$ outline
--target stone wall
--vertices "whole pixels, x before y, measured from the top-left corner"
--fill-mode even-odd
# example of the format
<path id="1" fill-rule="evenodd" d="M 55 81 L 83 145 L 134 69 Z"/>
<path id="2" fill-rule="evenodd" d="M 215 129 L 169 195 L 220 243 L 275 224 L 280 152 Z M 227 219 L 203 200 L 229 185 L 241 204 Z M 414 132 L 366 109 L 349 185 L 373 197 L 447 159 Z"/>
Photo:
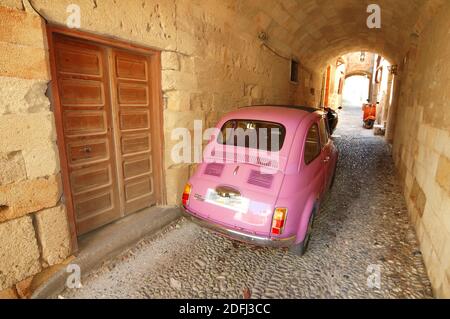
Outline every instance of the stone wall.
<path id="1" fill-rule="evenodd" d="M 450 27 L 450 3 L 447 3 L 424 29 L 416 45 L 411 48 L 407 56 L 406 64 L 401 69 L 401 91 L 398 103 L 393 150 L 394 158 L 404 184 L 404 191 L 411 218 L 416 227 L 424 259 L 436 296 L 450 298 L 450 138 L 449 134 L 450 130 L 450 43 L 448 39 Z"/>
<path id="2" fill-rule="evenodd" d="M 162 83 L 164 102 L 165 170 L 168 205 L 178 204 L 183 187 L 192 171 L 193 165 L 172 162 L 170 154 L 172 146 L 179 141 L 171 141 L 171 130 L 179 126 L 193 129 L 193 120 L 203 120 L 203 128 L 212 127 L 223 114 L 240 106 L 254 104 L 295 102 L 315 105 L 321 90 L 315 86 L 321 80 L 301 65 L 299 84 L 290 83 L 290 57 L 294 55 L 286 45 L 280 51 L 270 40 L 266 48 L 258 38 L 258 33 L 269 21 L 259 14 L 252 19 L 241 13 L 244 9 L 238 1 L 144 0 L 120 1 L 78 0 L 81 11 L 81 30 L 157 49 L 162 51 Z M 7 288 L 64 259 L 70 252 L 67 220 L 64 206 L 61 202 L 62 194 L 59 160 L 57 150 L 54 118 L 46 92 L 50 79 L 45 24 L 26 0 L 0 0 L 0 18 L 2 22 L 0 33 L 0 167 L 0 290 Z M 67 7 L 73 0 L 33 0 L 32 5 L 51 24 L 65 25 L 68 16 Z"/>
<path id="3" fill-rule="evenodd" d="M 62 192 L 59 163 L 54 125 L 54 119 L 46 93 L 49 78 L 48 57 L 45 36 L 45 29 L 39 16 L 25 12 L 20 2 L 14 1 L 6 1 L 11 7 L 0 6 L 0 18 L 1 22 L 0 35 L 0 212 L 0 291 L 25 281 L 29 282 L 30 278 L 45 268 L 61 262 L 70 254 L 69 232 L 65 208 L 61 201 Z"/>

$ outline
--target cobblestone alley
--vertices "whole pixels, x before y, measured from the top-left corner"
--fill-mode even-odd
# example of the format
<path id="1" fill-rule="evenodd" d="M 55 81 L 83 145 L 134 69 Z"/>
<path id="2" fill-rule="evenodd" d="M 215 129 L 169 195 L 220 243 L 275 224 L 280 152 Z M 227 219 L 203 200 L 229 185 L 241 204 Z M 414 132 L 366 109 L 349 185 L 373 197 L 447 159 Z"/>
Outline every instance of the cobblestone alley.
<path id="1" fill-rule="evenodd" d="M 431 288 L 418 247 L 414 231 L 408 220 L 406 206 L 395 173 L 388 146 L 381 137 L 373 136 L 372 130 L 363 129 L 361 123 L 361 109 L 357 107 L 344 107 L 334 139 L 340 150 L 340 157 L 334 186 L 322 205 L 320 214 L 315 224 L 309 250 L 304 257 L 298 257 L 285 250 L 259 248 L 239 244 L 212 234 L 185 220 L 181 220 L 156 236 L 142 240 L 137 246 L 99 268 L 86 278 L 81 289 L 64 292 L 60 297 L 69 298 L 249 298 L 350 298 L 427 298 L 432 296 Z M 372 271 L 380 269 L 380 287 L 369 288 L 367 283 Z"/>

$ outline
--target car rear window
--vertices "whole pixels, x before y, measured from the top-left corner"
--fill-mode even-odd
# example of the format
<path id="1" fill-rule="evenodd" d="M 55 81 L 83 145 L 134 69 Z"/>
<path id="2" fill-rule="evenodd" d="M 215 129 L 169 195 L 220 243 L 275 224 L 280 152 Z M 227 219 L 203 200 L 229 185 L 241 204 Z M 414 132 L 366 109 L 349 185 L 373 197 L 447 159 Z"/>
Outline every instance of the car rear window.
<path id="1" fill-rule="evenodd" d="M 256 120 L 247 120 L 237 119 L 228 121 L 221 127 L 221 135 L 219 135 L 217 140 L 219 144 L 239 146 L 243 147 L 256 149 L 264 151 L 276 152 L 281 150 L 285 140 L 286 130 L 282 124 L 271 122 Z"/>

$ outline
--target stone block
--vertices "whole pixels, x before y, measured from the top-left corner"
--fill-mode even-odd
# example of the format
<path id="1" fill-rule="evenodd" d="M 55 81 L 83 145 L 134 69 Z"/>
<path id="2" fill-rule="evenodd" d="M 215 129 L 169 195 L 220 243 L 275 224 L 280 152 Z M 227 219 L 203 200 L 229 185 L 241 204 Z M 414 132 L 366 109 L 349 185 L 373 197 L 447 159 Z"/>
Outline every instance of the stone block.
<path id="1" fill-rule="evenodd" d="M 21 218 L 2 223 L 0 223 L 0 290 L 3 290 L 37 273 L 42 269 L 39 261 L 40 255 L 31 217 L 26 216 Z"/>
<path id="2" fill-rule="evenodd" d="M 198 112 L 200 111 L 194 112 L 193 111 L 187 112 L 177 112 L 168 110 L 164 110 L 164 122 L 165 126 L 166 134 L 169 134 L 164 136 L 170 139 L 170 135 L 171 130 L 175 128 L 186 128 L 193 131 L 194 125 L 194 120 L 200 120 L 204 122 L 204 116 L 205 118 L 204 112 Z"/>
<path id="3" fill-rule="evenodd" d="M 24 9 L 23 5 L 22 0 L 2 0 L 1 5 L 1 6 L 5 7 L 12 8 L 20 10 L 22 10 Z"/>
<path id="4" fill-rule="evenodd" d="M 200 92 L 202 93 L 192 93 L 190 96 L 190 109 L 194 111 L 209 111 L 209 110 L 213 109 L 213 95 L 209 93 L 205 92 Z"/>
<path id="5" fill-rule="evenodd" d="M 441 206 L 441 204 L 446 195 L 445 196 L 445 192 L 438 184 L 434 179 L 428 179 L 426 185 L 425 183 L 424 191 L 426 195 L 427 193 L 427 201 L 433 209 L 434 211 L 438 212 Z"/>
<path id="6" fill-rule="evenodd" d="M 33 149 L 47 146 L 50 141 L 56 141 L 56 135 L 53 112 L 43 112 L 43 113 L 29 114 L 18 114 L 4 115 L 0 116 L 0 149 L 3 152 L 9 152 L 28 149 Z"/>
<path id="7" fill-rule="evenodd" d="M 425 194 L 419 184 L 417 180 L 414 180 L 413 186 L 411 191 L 410 198 L 412 201 L 414 205 L 418 210 L 420 216 L 422 217 L 425 207 L 427 199 Z"/>
<path id="8" fill-rule="evenodd" d="M 420 250 L 422 254 L 424 262 L 427 267 L 427 269 L 430 264 L 430 260 L 432 256 L 433 250 L 432 244 L 427 232 L 425 230 L 422 237 L 422 238 L 420 242 Z"/>
<path id="9" fill-rule="evenodd" d="M 178 30 L 177 33 L 178 33 L 177 42 L 177 50 L 181 53 L 189 55 L 193 55 L 196 51 L 196 41 L 194 36 L 189 32 L 184 31 L 182 30 Z"/>
<path id="10" fill-rule="evenodd" d="M 434 251 L 438 254 L 442 249 L 445 244 L 446 232 L 447 234 L 445 227 L 439 219 L 435 212 L 427 206 L 427 207 L 423 215 L 422 222 L 428 235 L 430 239 L 430 243 L 432 246 Z"/>
<path id="11" fill-rule="evenodd" d="M 445 156 L 440 156 L 436 173 L 436 180 L 441 187 L 447 192 L 447 196 L 450 196 L 450 159 Z"/>
<path id="12" fill-rule="evenodd" d="M 195 59 L 193 57 L 184 55 L 181 55 L 179 56 L 180 60 L 180 70 L 185 73 L 194 73 L 195 71 L 195 62 L 194 64 Z"/>
<path id="13" fill-rule="evenodd" d="M 18 152 L 0 153 L 0 186 L 8 184 L 13 182 L 20 181 L 26 179 L 27 175 L 26 174 L 25 163 L 21 152 L 19 150 Z"/>
<path id="14" fill-rule="evenodd" d="M 437 153 L 443 153 L 446 145 L 450 144 L 450 139 L 449 132 L 448 132 L 444 130 L 438 130 L 437 134 L 436 132 L 436 137 L 434 141 L 433 140 L 433 145 Z"/>
<path id="15" fill-rule="evenodd" d="M 49 142 L 49 143 L 38 148 L 34 148 L 26 149 L 22 152 L 24 158 L 27 175 L 29 179 L 54 175 L 59 173 L 60 169 L 58 151 L 57 146 L 53 142 Z"/>
<path id="16" fill-rule="evenodd" d="M 189 96 L 191 95 L 187 92 L 183 91 L 169 91 L 164 94 L 164 97 L 166 101 L 166 106 L 168 110 L 173 111 L 189 111 L 190 109 L 190 101 Z"/>
<path id="17" fill-rule="evenodd" d="M 440 292 L 444 278 L 445 278 L 444 272 L 437 256 L 433 250 L 431 259 L 428 262 L 427 271 L 429 279 L 432 285 L 433 295 L 436 296 L 440 294 Z"/>
<path id="18" fill-rule="evenodd" d="M 43 49 L 2 42 L 0 42 L 0 52 L 3 52 L 0 56 L 0 76 L 15 77 L 27 79 L 35 79 L 50 80 L 49 62 L 47 51 Z"/>
<path id="19" fill-rule="evenodd" d="M 35 217 L 37 237 L 39 241 L 42 253 L 42 258 L 45 267 L 54 265 L 59 263 L 66 259 L 70 254 L 70 235 L 66 212 L 65 206 L 59 204 L 59 206 L 43 210 L 35 214 Z"/>
<path id="20" fill-rule="evenodd" d="M 19 217 L 47 208 L 56 206 L 60 199 L 62 194 L 62 189 L 61 180 L 59 175 L 54 175 L 47 178 L 41 178 L 23 181 L 6 185 L 0 186 L 0 222 L 2 222 Z"/>
<path id="21" fill-rule="evenodd" d="M 450 232 L 450 197 L 444 194 L 443 197 L 441 204 L 440 203 L 439 216 L 441 217 L 441 221 L 445 226 L 446 229 L 449 234 Z"/>
<path id="22" fill-rule="evenodd" d="M 47 81 L 41 80 L 30 80 L 11 77 L 0 77 L 0 115 L 22 113 L 33 113 L 49 111 L 50 103 L 45 94 L 47 89 Z"/>
<path id="23" fill-rule="evenodd" d="M 180 60 L 178 54 L 175 52 L 168 51 L 164 51 L 161 55 L 161 62 L 162 70 L 172 70 L 179 71 L 180 69 Z"/>
<path id="24" fill-rule="evenodd" d="M 45 48 L 44 32 L 44 28 L 41 17 L 36 14 L 31 14 L 24 11 L 0 6 L 0 14 L 2 21 L 2 27 L 0 30 L 0 42 L 5 42 L 38 48 Z"/>
<path id="25" fill-rule="evenodd" d="M 165 92 L 169 91 L 178 90 L 191 91 L 196 89 L 197 85 L 197 80 L 196 76 L 192 73 L 187 73 L 170 70 L 162 71 L 162 90 Z"/>
<path id="26" fill-rule="evenodd" d="M 442 285 L 442 287 L 438 295 L 437 296 L 438 298 L 449 299 L 450 299 L 450 267 L 448 267 L 446 273 L 444 281 Z"/>

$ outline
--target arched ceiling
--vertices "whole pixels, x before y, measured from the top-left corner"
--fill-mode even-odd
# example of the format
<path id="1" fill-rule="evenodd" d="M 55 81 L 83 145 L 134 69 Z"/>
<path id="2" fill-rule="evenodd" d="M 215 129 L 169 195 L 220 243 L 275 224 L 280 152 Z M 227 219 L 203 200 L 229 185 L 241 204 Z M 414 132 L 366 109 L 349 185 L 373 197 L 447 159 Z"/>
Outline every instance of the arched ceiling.
<path id="1" fill-rule="evenodd" d="M 255 23 L 258 30 L 266 32 L 268 36 L 268 43 L 281 52 L 295 55 L 300 58 L 302 63 L 311 68 L 319 68 L 331 59 L 348 52 L 365 50 L 381 54 L 394 63 L 398 63 L 405 53 L 410 41 L 416 39 L 426 22 L 445 0 L 278 0 L 249 0 L 243 2 L 241 9 Z M 370 14 L 367 10 L 367 6 L 372 3 L 377 3 L 381 9 L 381 29 L 368 29 L 366 21 Z"/>

